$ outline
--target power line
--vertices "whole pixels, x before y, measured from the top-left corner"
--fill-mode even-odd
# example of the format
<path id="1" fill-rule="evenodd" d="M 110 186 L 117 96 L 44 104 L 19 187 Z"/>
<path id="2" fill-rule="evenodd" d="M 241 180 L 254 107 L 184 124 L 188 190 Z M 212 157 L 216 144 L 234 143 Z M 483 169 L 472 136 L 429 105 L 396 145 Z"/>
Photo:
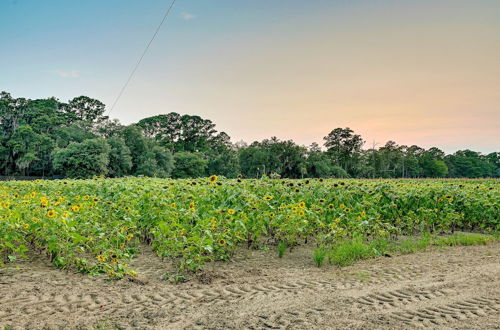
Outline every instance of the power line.
<path id="1" fill-rule="evenodd" d="M 108 113 L 109 117 L 111 113 L 115 107 L 125 90 L 142 61 L 150 46 L 156 37 L 163 24 L 166 20 L 172 9 L 176 1 L 177 0 L 173 0 L 169 7 L 164 15 L 162 20 L 156 29 L 152 37 L 148 43 L 142 54 L 129 76 L 119 93 L 111 107 Z"/>

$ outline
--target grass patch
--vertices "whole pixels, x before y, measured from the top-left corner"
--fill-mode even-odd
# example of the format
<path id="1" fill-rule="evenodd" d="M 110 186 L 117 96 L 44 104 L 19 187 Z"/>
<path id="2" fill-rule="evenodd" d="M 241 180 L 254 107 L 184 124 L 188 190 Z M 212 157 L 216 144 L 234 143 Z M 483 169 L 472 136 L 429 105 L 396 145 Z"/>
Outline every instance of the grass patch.
<path id="1" fill-rule="evenodd" d="M 359 237 L 350 241 L 347 241 L 339 245 L 330 251 L 328 258 L 331 263 L 341 266 L 347 266 L 352 264 L 359 260 L 366 259 L 374 256 L 375 253 L 372 248 L 361 240 Z"/>
<path id="2" fill-rule="evenodd" d="M 313 253 L 313 260 L 317 266 L 317 267 L 321 267 L 323 265 L 325 258 L 327 254 L 327 250 L 323 247 L 319 247 L 315 249 Z"/>
<path id="3" fill-rule="evenodd" d="M 402 254 L 409 254 L 424 250 L 429 247 L 432 243 L 432 237 L 427 233 L 423 235 L 423 236 L 416 240 L 414 239 L 409 239 L 394 243 L 393 251 Z"/>
<path id="4" fill-rule="evenodd" d="M 383 238 L 367 242 L 360 238 L 355 238 L 351 240 L 343 242 L 333 247 L 328 254 L 329 262 L 342 267 L 350 265 L 357 261 L 378 256 L 389 256 L 393 253 L 404 254 L 410 254 L 425 250 L 431 247 L 460 246 L 485 245 L 494 241 L 499 240 L 499 238 L 493 235 L 456 233 L 452 235 L 439 237 L 440 236 L 432 236 L 428 232 L 417 239 L 411 238 L 399 241 L 392 241 Z"/>
<path id="5" fill-rule="evenodd" d="M 281 258 L 283 257 L 286 251 L 287 247 L 287 243 L 282 241 L 280 241 L 277 247 L 278 257 Z"/>
<path id="6" fill-rule="evenodd" d="M 451 236 L 437 238 L 431 243 L 436 246 L 462 246 L 481 245 L 485 245 L 492 241 L 496 240 L 497 238 L 490 236 L 478 234 L 463 234 L 459 233 Z"/>

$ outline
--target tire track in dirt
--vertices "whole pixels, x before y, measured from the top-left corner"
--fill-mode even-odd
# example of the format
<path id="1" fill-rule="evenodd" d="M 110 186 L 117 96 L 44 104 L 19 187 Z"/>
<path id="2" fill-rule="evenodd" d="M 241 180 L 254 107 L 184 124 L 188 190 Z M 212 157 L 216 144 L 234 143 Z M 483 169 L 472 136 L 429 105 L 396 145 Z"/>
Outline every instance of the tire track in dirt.
<path id="1" fill-rule="evenodd" d="M 101 320 L 114 320 L 125 327 L 138 328 L 181 328 L 188 326 L 195 328 L 205 328 L 215 324 L 206 321 L 223 319 L 228 328 L 335 328 L 332 320 L 342 321 L 342 327 L 352 323 L 365 324 L 369 328 L 381 328 L 385 325 L 430 326 L 439 327 L 451 322 L 484 318 L 489 320 L 500 313 L 498 279 L 500 268 L 495 259 L 481 259 L 482 253 L 480 248 L 475 248 L 471 256 L 464 256 L 462 261 L 440 262 L 439 258 L 426 258 L 420 263 L 416 262 L 418 256 L 404 256 L 381 260 L 381 264 L 361 263 L 345 269 L 319 273 L 304 269 L 303 274 L 293 274 L 288 277 L 280 275 L 283 280 L 260 278 L 242 283 L 217 283 L 190 288 L 188 284 L 174 285 L 161 281 L 132 283 L 127 281 L 107 282 L 101 279 L 85 277 L 53 270 L 33 273 L 32 278 L 29 271 L 8 277 L 8 283 L 26 284 L 24 289 L 4 291 L 5 285 L 0 285 L 0 327 L 12 325 L 16 328 L 53 328 L 58 324 L 71 319 L 74 325 L 80 323 L 87 324 Z M 233 320 L 227 316 L 237 309 L 244 311 Z M 152 266 L 149 273 L 157 275 L 162 267 Z M 58 284 L 66 281 L 65 286 L 59 289 Z M 446 256 L 449 251 L 439 253 Z"/>
<path id="2" fill-rule="evenodd" d="M 103 316 L 126 312 L 142 312 L 148 309 L 163 309 L 176 310 L 194 304 L 204 305 L 255 299 L 262 296 L 280 295 L 284 296 L 298 294 L 324 292 L 328 290 L 345 290 L 369 285 L 373 283 L 391 283 L 400 279 L 415 278 L 424 272 L 417 267 L 404 267 L 385 270 L 377 269 L 367 271 L 370 277 L 367 281 L 350 278 L 339 278 L 331 281 L 321 280 L 301 280 L 290 282 L 272 283 L 245 285 L 229 285 L 215 289 L 189 290 L 179 291 L 172 286 L 173 290 L 156 292 L 151 294 L 132 294 L 128 292 L 96 292 L 85 294 L 77 294 L 53 293 L 49 295 L 31 295 L 24 297 L 20 294 L 16 296 L 0 298 L 0 309 L 5 313 L 0 315 L 0 322 L 12 322 L 20 315 L 31 315 L 39 318 L 56 314 L 66 314 L 77 313 L 84 317 L 98 313 Z M 7 306 L 17 306 L 11 309 Z"/>
<path id="3" fill-rule="evenodd" d="M 500 299 L 480 297 L 470 298 L 456 301 L 452 303 L 443 304 L 421 308 L 414 310 L 403 310 L 390 313 L 387 317 L 396 321 L 415 326 L 422 327 L 441 325 L 451 322 L 462 321 L 472 318 L 487 316 L 490 314 L 496 314 L 500 313 Z"/>

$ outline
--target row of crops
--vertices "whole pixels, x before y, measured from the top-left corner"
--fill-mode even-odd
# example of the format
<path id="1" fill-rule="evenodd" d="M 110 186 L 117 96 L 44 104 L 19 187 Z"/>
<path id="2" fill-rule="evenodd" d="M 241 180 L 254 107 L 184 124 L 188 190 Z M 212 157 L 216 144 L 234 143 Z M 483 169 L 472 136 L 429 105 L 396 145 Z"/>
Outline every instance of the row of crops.
<path id="1" fill-rule="evenodd" d="M 290 247 L 312 241 L 319 246 L 330 246 L 355 235 L 369 239 L 427 232 L 450 232 L 455 230 L 496 231 L 500 230 L 500 180 L 333 180 L 312 179 L 296 180 L 228 180 L 213 177 L 193 180 L 178 180 L 143 178 L 10 182 L 0 183 L 0 264 L 14 262 L 30 254 L 44 254 L 56 267 L 74 269 L 86 273 L 106 273 L 113 278 L 135 273 L 126 266 L 141 245 L 148 244 L 159 256 L 174 261 L 181 271 L 198 270 L 208 261 L 230 259 L 237 247 L 245 246 L 251 248 L 284 243 Z"/>

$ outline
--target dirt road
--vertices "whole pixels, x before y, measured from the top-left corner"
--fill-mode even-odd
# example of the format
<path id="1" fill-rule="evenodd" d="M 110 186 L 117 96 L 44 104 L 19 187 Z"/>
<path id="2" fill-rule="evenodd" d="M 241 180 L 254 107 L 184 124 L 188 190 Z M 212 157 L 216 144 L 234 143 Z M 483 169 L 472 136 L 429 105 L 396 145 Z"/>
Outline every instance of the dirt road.
<path id="1" fill-rule="evenodd" d="M 212 264 L 200 275 L 185 283 L 173 284 L 161 279 L 168 266 L 150 252 L 145 252 L 134 261 L 133 265 L 140 275 L 137 281 L 112 281 L 59 271 L 39 260 L 28 261 L 0 269 L 0 328 L 34 329 L 235 329 L 394 329 L 422 327 L 440 329 L 500 329 L 500 242 L 484 246 L 456 247 L 408 255 L 373 259 L 340 269 L 334 266 L 314 267 L 307 247 L 300 248 L 279 259 L 274 251 L 243 251 L 234 262 Z"/>

